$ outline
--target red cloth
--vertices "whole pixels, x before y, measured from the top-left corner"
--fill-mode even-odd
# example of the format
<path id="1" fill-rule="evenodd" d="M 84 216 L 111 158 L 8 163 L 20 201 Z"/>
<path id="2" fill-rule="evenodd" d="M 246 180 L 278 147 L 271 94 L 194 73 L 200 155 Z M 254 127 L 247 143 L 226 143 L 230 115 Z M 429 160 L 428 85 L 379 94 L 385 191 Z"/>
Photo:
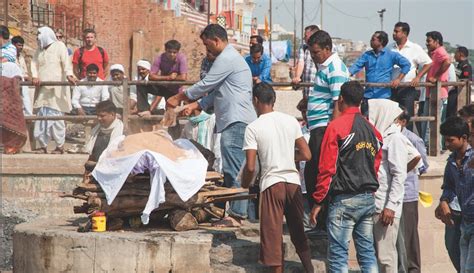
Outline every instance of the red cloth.
<path id="1" fill-rule="evenodd" d="M 18 79 L 3 77 L 0 78 L 0 89 L 2 92 L 1 98 L 0 117 L 1 143 L 3 144 L 5 153 L 15 153 L 19 151 L 22 146 L 26 143 L 27 137 L 27 133 L 26 124 L 23 112 L 22 101 L 18 84 Z"/>
<path id="2" fill-rule="evenodd" d="M 105 49 L 103 49 L 104 53 L 104 58 L 102 58 L 102 55 L 99 50 L 96 46 L 95 49 L 91 51 L 84 49 L 82 58 L 82 62 L 81 73 L 80 78 L 82 79 L 86 77 L 86 67 L 90 64 L 94 63 L 95 64 L 99 67 L 98 77 L 102 79 L 103 80 L 105 80 L 104 67 L 104 63 L 108 63 L 109 61 L 109 57 Z M 78 65 L 79 65 L 80 48 L 79 48 L 77 49 L 76 49 L 73 55 L 73 64 Z"/>

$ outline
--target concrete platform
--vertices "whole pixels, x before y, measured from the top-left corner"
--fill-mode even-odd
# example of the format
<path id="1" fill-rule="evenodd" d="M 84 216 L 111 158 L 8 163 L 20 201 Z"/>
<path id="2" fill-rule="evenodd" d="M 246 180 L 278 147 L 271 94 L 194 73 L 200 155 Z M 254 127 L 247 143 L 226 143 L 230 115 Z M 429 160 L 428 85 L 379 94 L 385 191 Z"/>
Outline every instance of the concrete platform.
<path id="1" fill-rule="evenodd" d="M 82 220 L 74 217 L 64 221 L 59 218 L 51 218 L 38 220 L 17 225 L 14 232 L 14 271 L 18 273 L 75 272 L 75 273 L 106 272 L 140 273 L 149 272 L 197 273 L 214 272 L 230 273 L 235 272 L 263 272 L 264 268 L 258 264 L 259 242 L 258 224 L 247 224 L 244 228 L 224 229 L 214 229 L 209 226 L 204 226 L 199 230 L 183 232 L 175 232 L 158 228 L 143 228 L 132 231 L 125 231 L 94 233 L 77 233 L 77 223 Z M 288 236 L 284 235 L 285 261 L 285 272 L 304 272 Z M 325 262 L 315 257 L 313 263 L 317 272 L 326 272 Z M 325 249 L 327 243 L 321 242 L 319 247 Z M 311 247 L 316 250 L 316 246 Z"/>

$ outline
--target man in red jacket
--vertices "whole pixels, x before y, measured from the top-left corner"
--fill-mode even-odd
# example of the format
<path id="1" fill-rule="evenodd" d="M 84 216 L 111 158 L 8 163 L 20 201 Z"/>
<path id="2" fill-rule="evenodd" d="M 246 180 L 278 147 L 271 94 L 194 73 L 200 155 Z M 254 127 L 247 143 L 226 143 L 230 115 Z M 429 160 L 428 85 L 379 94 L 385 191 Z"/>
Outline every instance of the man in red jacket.
<path id="1" fill-rule="evenodd" d="M 374 193 L 378 188 L 377 174 L 381 159 L 382 136 L 366 119 L 361 113 L 359 107 L 365 91 L 358 81 L 351 81 L 343 84 L 339 98 L 337 102 L 342 115 L 330 122 L 327 128 L 322 142 L 318 176 L 316 186 L 316 190 L 313 195 L 315 202 L 310 217 L 312 224 L 316 224 L 316 218 L 321 209 L 321 204 L 325 198 L 330 198 L 327 225 L 328 231 L 329 251 L 328 256 L 330 272 L 347 272 L 348 247 L 351 234 L 353 234 L 359 264 L 363 272 L 378 272 L 373 239 L 373 229 L 372 217 L 375 212 L 375 204 Z"/>

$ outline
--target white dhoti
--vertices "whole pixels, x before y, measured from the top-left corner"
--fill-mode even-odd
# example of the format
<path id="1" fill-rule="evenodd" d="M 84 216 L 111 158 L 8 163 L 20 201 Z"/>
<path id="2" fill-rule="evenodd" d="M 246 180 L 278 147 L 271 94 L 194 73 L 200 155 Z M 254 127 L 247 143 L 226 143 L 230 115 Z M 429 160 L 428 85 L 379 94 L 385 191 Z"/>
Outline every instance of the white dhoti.
<path id="1" fill-rule="evenodd" d="M 27 86 L 22 86 L 21 90 L 21 94 L 23 103 L 23 112 L 25 116 L 29 116 L 33 115 L 33 107 L 30 95 L 30 88 Z"/>
<path id="2" fill-rule="evenodd" d="M 40 120 L 35 122 L 34 131 L 34 136 L 36 140 L 38 140 L 42 148 L 46 148 L 51 137 L 55 141 L 58 147 L 62 147 L 65 142 L 65 137 L 66 133 L 64 120 Z M 37 116 L 62 116 L 63 113 L 48 107 L 41 107 L 37 113 Z"/>

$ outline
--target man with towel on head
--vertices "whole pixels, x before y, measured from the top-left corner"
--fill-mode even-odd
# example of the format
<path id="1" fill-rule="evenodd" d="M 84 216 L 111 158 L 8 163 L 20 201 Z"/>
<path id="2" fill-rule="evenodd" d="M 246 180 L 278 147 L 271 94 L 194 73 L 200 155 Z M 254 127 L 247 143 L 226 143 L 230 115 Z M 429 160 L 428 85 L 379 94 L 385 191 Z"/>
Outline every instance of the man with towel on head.
<path id="1" fill-rule="evenodd" d="M 74 84 L 78 81 L 73 74 L 72 64 L 68 54 L 67 48 L 63 42 L 57 40 L 55 33 L 51 28 L 45 26 L 38 29 L 38 48 L 33 58 L 31 65 L 32 81 L 39 88 L 34 106 L 37 110 L 37 116 L 62 116 L 67 112 L 72 110 L 70 90 L 68 86 L 40 86 L 41 81 L 64 81 L 66 78 L 70 83 Z M 64 153 L 65 131 L 65 124 L 63 120 L 41 120 L 35 122 L 34 133 L 35 139 L 39 141 L 41 146 L 39 153 L 47 153 L 48 142 L 51 137 L 55 140 L 57 147 L 52 153 Z"/>

